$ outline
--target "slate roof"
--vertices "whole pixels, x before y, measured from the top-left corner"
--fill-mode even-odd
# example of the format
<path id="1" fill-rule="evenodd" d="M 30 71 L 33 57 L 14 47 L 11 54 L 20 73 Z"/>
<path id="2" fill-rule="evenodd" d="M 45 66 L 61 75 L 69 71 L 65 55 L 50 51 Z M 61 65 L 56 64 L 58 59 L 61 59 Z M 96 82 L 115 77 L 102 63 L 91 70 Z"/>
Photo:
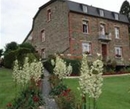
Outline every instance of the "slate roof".
<path id="1" fill-rule="evenodd" d="M 120 22 L 129 23 L 127 16 L 120 14 L 116 12 L 113 12 L 103 9 L 91 6 L 90 6 L 86 4 L 79 3 L 71 1 L 66 0 L 66 1 L 68 5 L 69 10 L 75 12 L 88 15 L 97 17 L 101 17 L 99 11 L 99 10 L 103 10 L 104 12 L 104 17 L 101 18 L 103 18 L 111 20 L 115 20 Z M 84 13 L 82 8 L 83 4 L 85 6 L 87 6 L 87 13 Z M 119 18 L 118 20 L 115 19 L 114 14 L 118 14 Z"/>

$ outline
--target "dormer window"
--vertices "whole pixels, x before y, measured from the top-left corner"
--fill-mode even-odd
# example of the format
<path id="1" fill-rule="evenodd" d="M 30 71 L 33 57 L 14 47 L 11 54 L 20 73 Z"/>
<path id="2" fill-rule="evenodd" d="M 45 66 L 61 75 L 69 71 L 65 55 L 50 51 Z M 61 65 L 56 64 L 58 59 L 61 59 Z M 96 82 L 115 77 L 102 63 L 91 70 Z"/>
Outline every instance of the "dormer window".
<path id="1" fill-rule="evenodd" d="M 99 12 L 100 16 L 104 17 L 104 11 L 103 10 L 99 10 Z"/>
<path id="2" fill-rule="evenodd" d="M 119 20 L 119 18 L 118 14 L 114 13 L 116 14 L 114 14 L 115 20 Z"/>
<path id="3" fill-rule="evenodd" d="M 87 11 L 87 6 L 83 5 L 82 6 L 83 12 L 86 13 L 87 13 L 88 9 Z"/>

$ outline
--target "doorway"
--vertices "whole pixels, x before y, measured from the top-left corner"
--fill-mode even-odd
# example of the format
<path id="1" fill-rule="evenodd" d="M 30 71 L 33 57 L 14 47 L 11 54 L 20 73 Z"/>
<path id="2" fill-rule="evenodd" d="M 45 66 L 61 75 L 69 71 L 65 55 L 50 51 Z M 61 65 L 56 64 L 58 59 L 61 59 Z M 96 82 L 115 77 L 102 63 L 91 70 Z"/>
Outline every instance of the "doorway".
<path id="1" fill-rule="evenodd" d="M 106 60 L 107 56 L 107 45 L 106 44 L 102 44 L 102 52 L 103 60 Z"/>

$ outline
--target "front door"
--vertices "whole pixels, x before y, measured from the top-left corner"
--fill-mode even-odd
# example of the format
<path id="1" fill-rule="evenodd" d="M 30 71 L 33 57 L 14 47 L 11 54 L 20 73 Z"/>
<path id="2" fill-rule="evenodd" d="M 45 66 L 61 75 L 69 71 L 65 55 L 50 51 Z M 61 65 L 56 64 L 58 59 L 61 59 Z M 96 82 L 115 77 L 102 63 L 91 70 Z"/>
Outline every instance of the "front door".
<path id="1" fill-rule="evenodd" d="M 103 60 L 106 60 L 107 56 L 107 45 L 106 44 L 102 44 L 102 52 Z"/>

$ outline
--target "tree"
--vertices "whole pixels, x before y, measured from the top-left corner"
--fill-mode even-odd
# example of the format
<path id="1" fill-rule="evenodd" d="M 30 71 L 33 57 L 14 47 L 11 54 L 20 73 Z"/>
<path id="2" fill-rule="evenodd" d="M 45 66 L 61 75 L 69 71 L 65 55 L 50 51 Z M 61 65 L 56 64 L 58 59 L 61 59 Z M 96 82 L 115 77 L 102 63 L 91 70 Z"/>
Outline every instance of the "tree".
<path id="1" fill-rule="evenodd" d="M 3 54 L 3 49 L 0 49 L 0 58 Z"/>
<path id="2" fill-rule="evenodd" d="M 18 48 L 18 44 L 15 42 L 11 42 L 7 44 L 5 48 L 5 53 L 7 53 L 13 50 L 16 50 Z"/>
<path id="3" fill-rule="evenodd" d="M 129 21 L 130 21 L 130 3 L 126 0 L 125 0 L 122 5 L 120 9 L 120 13 L 127 16 Z"/>
<path id="4" fill-rule="evenodd" d="M 30 49 L 31 52 L 35 52 L 35 48 L 29 43 L 23 43 L 18 46 L 21 48 L 25 48 Z"/>

